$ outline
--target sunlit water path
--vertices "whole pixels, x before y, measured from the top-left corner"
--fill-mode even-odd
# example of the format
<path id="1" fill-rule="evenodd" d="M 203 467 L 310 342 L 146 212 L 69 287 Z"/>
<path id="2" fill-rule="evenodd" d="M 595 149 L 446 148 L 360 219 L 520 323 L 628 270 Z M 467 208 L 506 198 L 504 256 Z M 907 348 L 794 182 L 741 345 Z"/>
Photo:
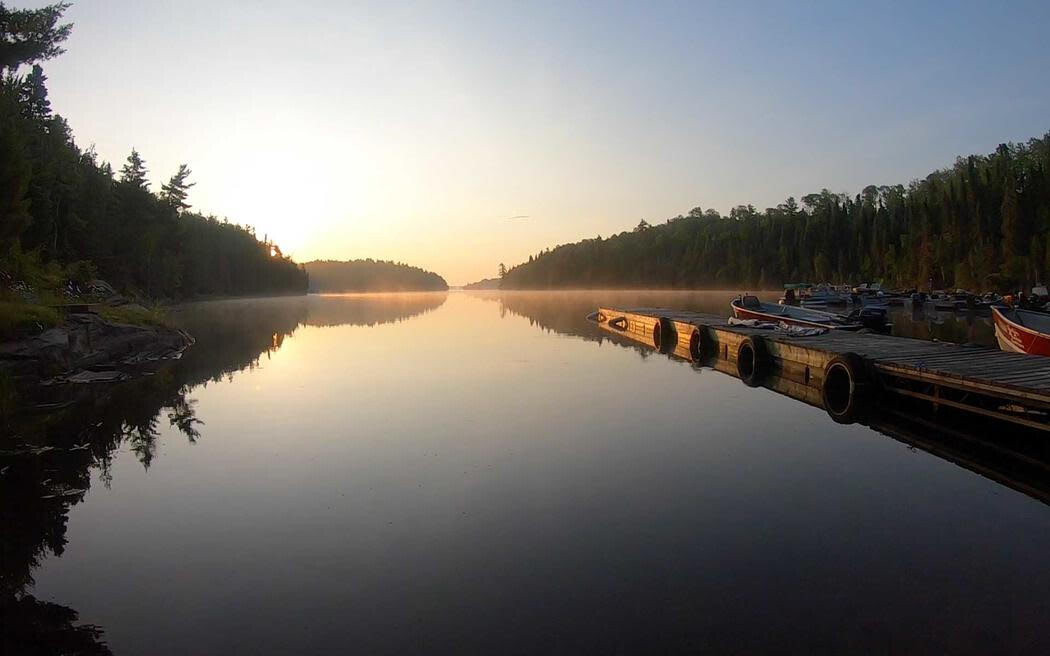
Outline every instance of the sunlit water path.
<path id="1" fill-rule="evenodd" d="M 1050 648 L 1050 507 L 960 467 L 859 426 L 838 426 L 822 411 L 715 372 L 612 343 L 583 318 L 599 303 L 726 309 L 726 294 L 566 293 L 452 294 L 291 298 L 192 305 L 176 315 L 200 340 L 167 380 L 172 390 L 143 405 L 158 418 L 151 436 L 129 430 L 117 440 L 108 466 L 92 465 L 90 489 L 68 512 L 64 550 L 32 571 L 36 596 L 77 610 L 81 621 L 99 625 L 115 654 L 334 653 L 506 653 L 781 652 L 790 644 L 799 652 L 1035 652 Z M 982 320 L 947 318 L 938 323 L 903 322 L 896 328 L 969 342 L 989 339 Z"/>

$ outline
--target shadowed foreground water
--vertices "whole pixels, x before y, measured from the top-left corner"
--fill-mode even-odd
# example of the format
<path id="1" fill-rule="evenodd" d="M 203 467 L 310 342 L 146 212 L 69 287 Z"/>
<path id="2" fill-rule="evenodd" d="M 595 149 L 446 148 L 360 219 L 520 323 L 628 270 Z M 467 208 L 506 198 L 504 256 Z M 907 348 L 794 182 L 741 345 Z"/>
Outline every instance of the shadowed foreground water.
<path id="1" fill-rule="evenodd" d="M 19 527 L 5 538 L 4 581 L 76 612 L 80 622 L 98 626 L 114 654 L 469 653 L 1031 653 L 1050 650 L 1050 507 L 1001 485 L 860 425 L 838 426 L 822 411 L 731 377 L 611 342 L 583 317 L 598 304 L 667 305 L 726 313 L 726 294 L 570 293 L 452 294 L 292 298 L 208 303 L 183 307 L 176 316 L 199 340 L 182 361 L 150 378 L 116 390 L 44 426 L 26 424 L 26 439 L 91 443 L 90 451 L 54 451 L 16 461 L 4 479 L 5 515 Z M 982 319 L 948 318 L 939 323 L 899 321 L 895 329 L 965 341 L 988 340 Z M 80 477 L 81 496 L 39 500 L 43 476 Z"/>

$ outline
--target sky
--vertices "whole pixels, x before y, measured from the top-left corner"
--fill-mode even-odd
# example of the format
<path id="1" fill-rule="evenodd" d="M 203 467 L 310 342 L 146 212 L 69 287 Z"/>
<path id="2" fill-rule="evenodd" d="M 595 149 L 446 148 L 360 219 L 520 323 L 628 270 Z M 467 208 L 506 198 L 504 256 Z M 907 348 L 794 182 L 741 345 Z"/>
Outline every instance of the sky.
<path id="1" fill-rule="evenodd" d="M 63 56 L 44 64 L 54 110 L 68 118 L 78 142 L 118 168 L 134 146 L 145 158 L 155 190 L 185 161 L 193 171 L 190 201 L 196 210 L 255 227 L 297 260 L 371 258 L 401 261 L 435 271 L 454 285 L 495 276 L 500 262 L 512 267 L 548 246 L 630 230 L 641 218 L 655 224 L 699 206 L 724 212 L 741 203 L 764 208 L 823 188 L 854 194 L 868 184 L 907 183 L 970 153 L 989 153 L 1001 142 L 1026 140 L 1050 131 L 1049 2 L 544 2 L 428 2 L 78 0 L 66 15 L 76 25 Z M 34 8 L 48 3 L 12 0 L 8 5 Z"/>

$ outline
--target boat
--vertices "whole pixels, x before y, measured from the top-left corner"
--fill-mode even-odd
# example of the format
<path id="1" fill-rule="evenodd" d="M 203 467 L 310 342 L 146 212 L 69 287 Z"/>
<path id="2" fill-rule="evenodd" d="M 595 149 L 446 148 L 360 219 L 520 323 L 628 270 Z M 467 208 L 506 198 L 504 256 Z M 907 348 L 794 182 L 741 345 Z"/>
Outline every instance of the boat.
<path id="1" fill-rule="evenodd" d="M 820 307 L 843 305 L 849 305 L 852 301 L 851 296 L 848 288 L 836 287 L 826 283 L 815 286 L 807 286 L 806 292 L 800 298 L 801 306 Z"/>
<path id="2" fill-rule="evenodd" d="M 933 291 L 928 295 L 926 303 L 933 305 L 934 309 L 940 311 L 954 311 L 957 309 L 956 300 L 953 296 L 943 291 Z"/>
<path id="3" fill-rule="evenodd" d="M 852 331 L 867 328 L 883 330 L 888 326 L 886 320 L 887 314 L 884 308 L 864 308 L 856 310 L 848 315 L 841 315 L 809 308 L 761 302 L 755 295 L 741 295 L 732 300 L 731 305 L 735 317 L 739 319 L 750 319 L 775 323 L 785 323 L 790 325 Z"/>
<path id="4" fill-rule="evenodd" d="M 928 296 L 924 292 L 918 291 L 913 291 L 907 301 L 914 309 L 920 309 L 924 307 L 928 301 Z"/>
<path id="5" fill-rule="evenodd" d="M 779 304 L 784 305 L 798 305 L 810 297 L 812 285 L 805 283 L 790 283 L 784 285 L 784 292 L 782 296 L 779 300 Z"/>
<path id="6" fill-rule="evenodd" d="M 1005 305 L 992 305 L 996 339 L 1001 350 L 1035 355 L 1050 356 L 1050 313 L 1015 308 Z"/>
<path id="7" fill-rule="evenodd" d="M 1001 304 L 1003 300 L 1002 296 L 997 293 L 993 292 L 988 292 L 981 296 L 981 301 L 986 305 L 990 306 L 998 304 Z"/>
<path id="8" fill-rule="evenodd" d="M 988 294 L 982 295 L 963 290 L 959 290 L 956 294 L 957 310 L 961 311 L 976 312 L 983 313 L 988 311 L 992 305 L 1001 302 L 1001 298 L 993 294 Z"/>

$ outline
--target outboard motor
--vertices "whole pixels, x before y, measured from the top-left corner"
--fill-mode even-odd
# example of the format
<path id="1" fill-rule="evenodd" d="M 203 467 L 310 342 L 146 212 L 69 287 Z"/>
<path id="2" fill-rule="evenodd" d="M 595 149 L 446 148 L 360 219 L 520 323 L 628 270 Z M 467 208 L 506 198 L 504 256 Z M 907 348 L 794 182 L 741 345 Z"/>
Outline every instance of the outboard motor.
<path id="1" fill-rule="evenodd" d="M 857 315 L 857 318 L 864 327 L 874 330 L 884 332 L 889 329 L 887 319 L 888 313 L 885 308 L 873 307 L 868 306 L 861 309 Z"/>
<path id="2" fill-rule="evenodd" d="M 757 296 L 751 295 L 743 295 L 741 298 L 741 305 L 745 308 L 757 310 L 761 310 L 761 302 Z"/>

